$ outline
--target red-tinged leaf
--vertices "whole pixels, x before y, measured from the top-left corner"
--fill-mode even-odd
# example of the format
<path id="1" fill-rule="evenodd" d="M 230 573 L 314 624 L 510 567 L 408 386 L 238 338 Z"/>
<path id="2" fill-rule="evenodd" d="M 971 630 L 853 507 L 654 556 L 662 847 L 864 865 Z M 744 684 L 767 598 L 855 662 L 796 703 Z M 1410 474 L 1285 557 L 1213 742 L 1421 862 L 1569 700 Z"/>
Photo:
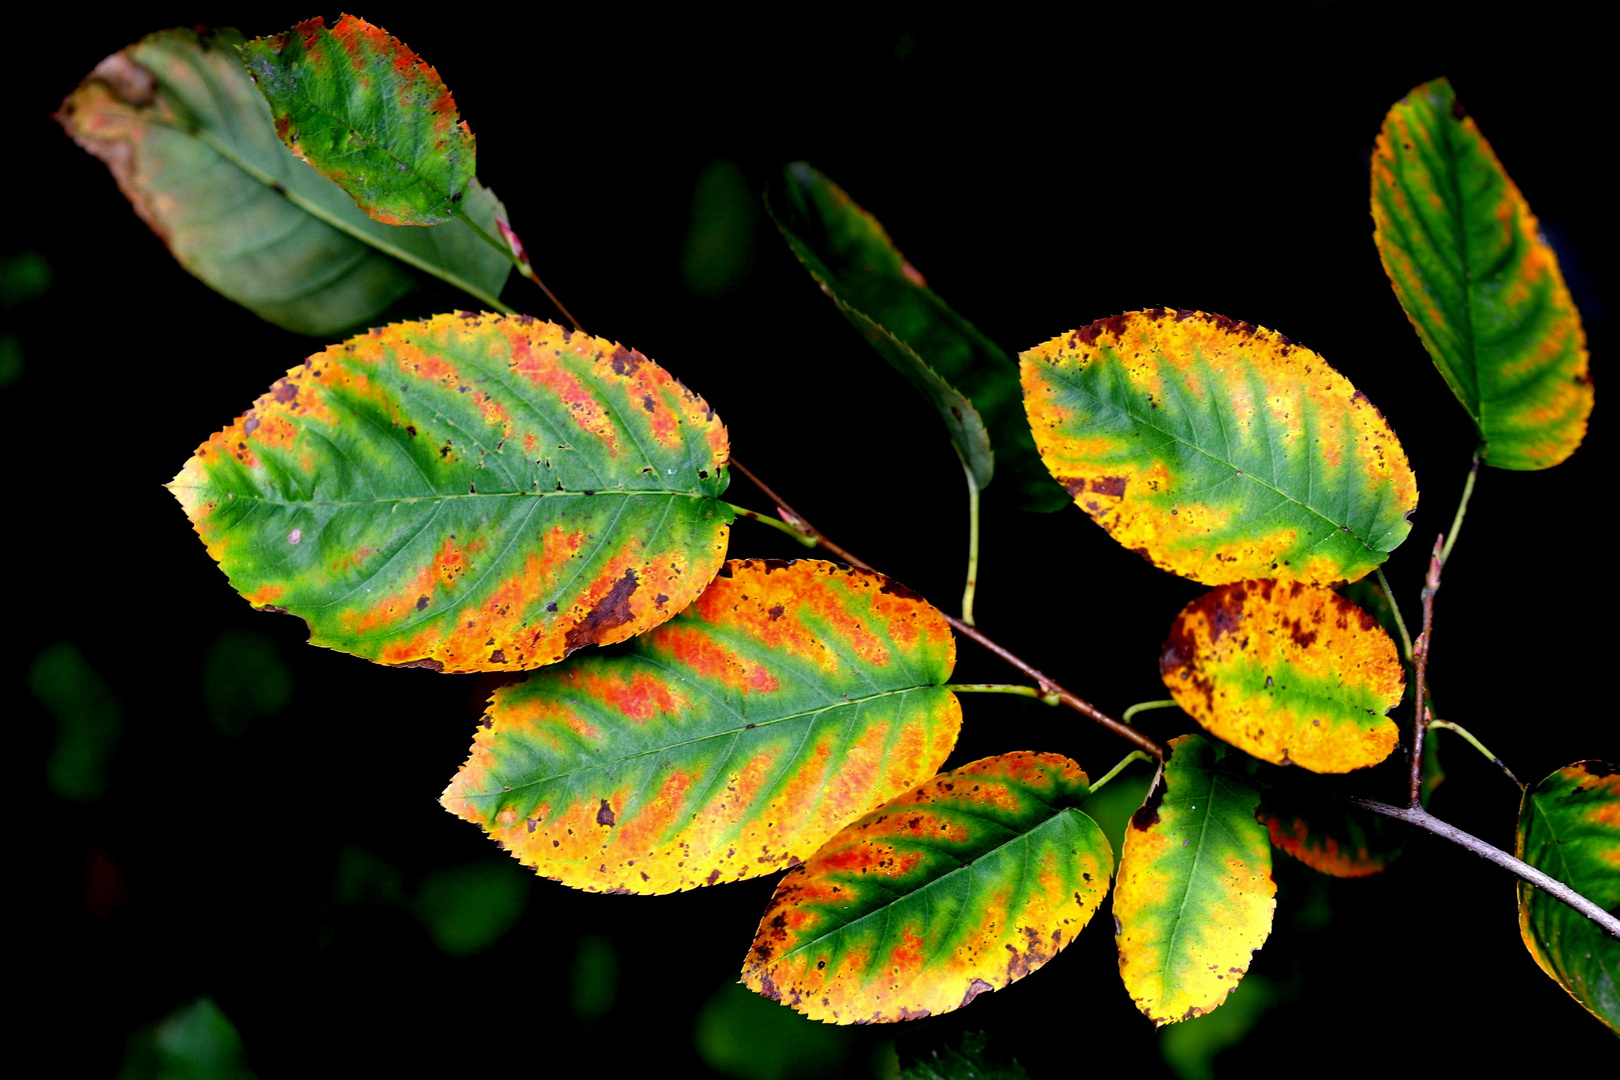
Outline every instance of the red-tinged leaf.
<path id="1" fill-rule="evenodd" d="M 1264 792 L 1259 819 L 1266 825 L 1272 844 L 1318 872 L 1341 878 L 1365 877 L 1382 871 L 1401 854 L 1410 828 L 1389 818 L 1345 805 L 1332 804 L 1278 787 Z"/>
<path id="2" fill-rule="evenodd" d="M 236 422 L 204 443 L 169 486 L 233 584 L 254 606 L 292 612 L 309 622 L 312 642 L 384 663 L 452 671 L 511 670 L 549 664 L 585 645 L 621 641 L 671 618 L 699 594 L 723 562 L 732 510 L 717 498 L 726 487 L 726 430 L 706 404 L 639 352 L 530 318 L 464 314 L 389 326 L 329 348 L 294 368 Z"/>
<path id="3" fill-rule="evenodd" d="M 371 219 L 339 186 L 297 161 L 277 137 L 267 105 L 241 64 L 239 32 L 175 29 L 157 32 L 105 59 L 64 102 L 55 116 L 75 142 L 106 164 L 133 207 L 184 268 L 209 286 L 269 322 L 299 333 L 325 337 L 374 321 L 426 275 L 438 278 L 494 307 L 511 265 L 460 222 L 429 228 L 398 228 Z M 467 219 L 491 233 L 505 211 L 492 193 L 474 181 L 461 205 Z"/>
<path id="4" fill-rule="evenodd" d="M 1372 159 L 1372 211 L 1379 254 L 1398 299 L 1441 374 L 1473 420 L 1485 445 L 1485 462 L 1502 468 L 1529 470 L 1551 467 L 1568 458 L 1581 442 L 1594 401 L 1584 329 L 1555 257 L 1526 201 L 1444 78 L 1418 86 L 1388 111 Z"/>
<path id="5" fill-rule="evenodd" d="M 1606 761 L 1586 760 L 1560 769 L 1526 791 L 1521 808 L 1517 837 L 1518 857 L 1572 888 L 1612 914 L 1620 914 L 1620 768 Z M 1526 882 L 1518 883 L 1520 935 L 1537 964 L 1598 1019 L 1620 1034 L 1620 943 L 1581 914 Z"/>
<path id="6" fill-rule="evenodd" d="M 1049 470 L 1085 511 L 1121 543 L 1165 570 L 1211 585 L 1268 577 L 1288 577 L 1323 586 L 1358 579 L 1375 569 L 1406 537 L 1417 498 L 1416 481 L 1395 434 L 1371 403 L 1318 355 L 1269 330 L 1194 310 L 1149 309 L 1100 320 L 1021 354 L 1025 404 L 1037 447 Z"/>
<path id="7" fill-rule="evenodd" d="M 1114 900 L 1121 975 L 1128 993 L 1156 1026 L 1201 1016 L 1220 1005 L 1246 972 L 1252 956 L 1268 937 L 1276 901 L 1267 828 L 1255 819 L 1261 796 L 1251 784 L 1221 765 L 1227 749 L 1196 735 L 1174 739 L 1160 777 L 1126 832 Z"/>
<path id="8" fill-rule="evenodd" d="M 475 171 L 475 144 L 469 128 L 459 118 L 454 100 L 437 71 L 383 29 L 346 13 L 330 30 L 318 16 L 277 35 L 248 42 L 241 50 L 248 69 L 271 108 L 277 133 L 292 151 L 342 187 L 372 217 L 391 225 L 435 225 L 456 216 Z"/>
<path id="9" fill-rule="evenodd" d="M 1052 959 L 1086 925 L 1107 892 L 1114 856 L 1100 828 L 1075 806 L 1089 793 L 1088 779 L 1075 763 L 1056 754 L 1012 753 L 981 760 L 934 777 L 849 825 L 779 883 L 742 971 L 745 985 L 818 1021 L 864 1023 L 913 1019 L 962 1007 L 983 992 L 1005 987 Z"/>
<path id="10" fill-rule="evenodd" d="M 661 893 L 766 874 L 803 860 L 847 822 L 935 772 L 955 744 L 961 709 L 946 683 L 954 665 L 955 642 L 941 613 L 885 576 L 824 562 L 731 561 L 688 610 L 614 655 L 583 658 L 496 691 L 467 761 L 440 800 L 448 810 L 481 826 L 509 852 L 544 876 L 590 891 Z"/>
<path id="11" fill-rule="evenodd" d="M 1332 591 L 1295 582 L 1251 581 L 1222 586 L 1191 602 L 1179 615 L 1161 652 L 1161 676 L 1178 704 L 1214 735 L 1272 764 L 1296 764 L 1315 772 L 1340 773 L 1376 764 L 1390 754 L 1399 738 L 1396 726 L 1385 714 L 1401 700 L 1405 681 L 1397 648 L 1374 617 Z"/>

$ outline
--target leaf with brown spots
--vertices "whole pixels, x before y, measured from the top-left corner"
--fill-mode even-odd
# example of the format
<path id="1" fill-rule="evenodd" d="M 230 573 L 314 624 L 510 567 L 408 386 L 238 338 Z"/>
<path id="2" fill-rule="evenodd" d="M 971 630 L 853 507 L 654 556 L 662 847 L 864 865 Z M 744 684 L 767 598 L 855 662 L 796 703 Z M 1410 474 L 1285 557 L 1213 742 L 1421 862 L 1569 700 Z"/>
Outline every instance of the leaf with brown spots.
<path id="1" fill-rule="evenodd" d="M 1273 845 L 1319 872 L 1340 878 L 1359 878 L 1381 872 L 1400 855 L 1411 828 L 1401 822 L 1351 806 L 1310 797 L 1307 793 L 1279 785 L 1263 792 L 1260 819 L 1266 826 Z"/>
<path id="2" fill-rule="evenodd" d="M 1585 337 L 1579 313 L 1535 216 L 1445 78 L 1419 85 L 1388 111 L 1372 159 L 1372 209 L 1375 243 L 1398 300 L 1444 379 L 1472 419 L 1484 444 L 1485 462 L 1518 471 L 1548 468 L 1568 458 L 1582 441 L 1594 400 Z"/>
<path id="3" fill-rule="evenodd" d="M 373 321 L 429 274 L 495 307 L 511 263 L 459 221 L 429 228 L 392 226 L 373 220 L 338 185 L 299 162 L 278 138 L 268 108 L 241 63 L 239 32 L 175 29 L 157 32 L 105 59 L 62 104 L 55 118 L 81 147 L 105 162 L 136 211 L 185 269 L 210 287 L 271 323 L 299 333 L 327 337 Z M 491 192 L 473 180 L 461 205 L 467 219 L 492 234 L 505 210 Z"/>
<path id="4" fill-rule="evenodd" d="M 308 621 L 312 643 L 389 664 L 453 671 L 514 670 L 551 664 L 581 646 L 621 641 L 672 618 L 704 589 L 724 559 L 732 510 L 719 499 L 728 482 L 726 429 L 702 400 L 637 351 L 530 318 L 463 314 L 389 326 L 319 352 L 291 371 L 234 423 L 204 443 L 169 486 L 235 588 L 257 607 L 288 611 Z"/>
<path id="5" fill-rule="evenodd" d="M 481 826 L 510 853 L 545 876 L 585 890 L 663 893 L 771 873 L 804 860 L 844 824 L 935 772 L 955 744 L 961 709 L 946 684 L 954 664 L 955 642 L 941 613 L 880 574 L 807 561 L 731 561 L 688 610 L 614 655 L 582 658 L 497 691 L 466 763 L 442 796 L 446 809 Z"/>
<path id="6" fill-rule="evenodd" d="M 1376 764 L 1390 754 L 1399 738 L 1395 723 L 1385 715 L 1402 699 L 1404 679 L 1397 647 L 1373 617 L 1332 591 L 1299 583 L 1262 580 L 1225 585 L 1200 597 L 1181 611 L 1161 652 L 1161 676 L 1178 704 L 1216 736 L 1272 764 L 1296 764 L 1315 772 L 1340 773 Z"/>
<path id="7" fill-rule="evenodd" d="M 1560 769 L 1526 791 L 1521 808 L 1517 837 L 1518 857 L 1572 888 L 1612 914 L 1620 911 L 1620 768 L 1606 761 L 1586 760 Z M 1520 935 L 1537 964 L 1598 1019 L 1620 1034 L 1620 943 L 1580 913 L 1522 880 L 1518 885 Z"/>
<path id="8" fill-rule="evenodd" d="M 1244 975 L 1252 957 L 1269 935 L 1276 898 L 1267 828 L 1255 818 L 1261 795 L 1249 782 L 1222 764 L 1229 750 L 1197 735 L 1174 738 L 1160 777 L 1126 831 L 1114 901 L 1120 969 L 1126 989 L 1143 1013 L 1160 1026 L 1200 1016 L 1219 1006 Z"/>
<path id="9" fill-rule="evenodd" d="M 780 183 L 767 193 L 767 207 L 791 250 L 851 324 L 898 373 L 905 377 L 935 411 L 978 488 L 985 488 L 999 469 L 1022 508 L 1043 511 L 1060 510 L 1067 500 L 1040 463 L 1021 409 L 1017 368 L 1011 357 L 936 295 L 890 239 L 878 219 L 854 202 L 844 190 L 806 163 L 789 164 Z"/>
<path id="10" fill-rule="evenodd" d="M 932 778 L 850 824 L 778 884 L 742 971 L 745 985 L 816 1020 L 847 1024 L 915 1019 L 964 1007 L 983 992 L 1003 988 L 1051 960 L 1087 924 L 1106 894 L 1113 869 L 1113 853 L 1099 826 L 1076 806 L 1090 791 L 1086 775 L 1075 763 L 1059 755 L 1021 752 L 986 758 Z"/>
<path id="11" fill-rule="evenodd" d="M 1191 310 L 1149 309 L 1100 320 L 1021 354 L 1026 410 L 1041 457 L 1078 504 L 1119 542 L 1165 570 L 1211 585 L 1264 577 L 1289 577 L 1324 586 L 1359 579 L 1377 567 L 1406 538 L 1417 499 L 1416 482 L 1403 450 L 1381 413 L 1322 358 L 1273 331 Z"/>
<path id="12" fill-rule="evenodd" d="M 245 43 L 241 55 L 271 110 L 277 133 L 292 151 L 349 193 L 367 214 L 387 224 L 425 226 L 445 222 L 458 215 L 475 170 L 475 141 L 438 72 L 385 30 L 346 13 L 329 29 L 319 17 L 297 24 L 291 31 Z"/>

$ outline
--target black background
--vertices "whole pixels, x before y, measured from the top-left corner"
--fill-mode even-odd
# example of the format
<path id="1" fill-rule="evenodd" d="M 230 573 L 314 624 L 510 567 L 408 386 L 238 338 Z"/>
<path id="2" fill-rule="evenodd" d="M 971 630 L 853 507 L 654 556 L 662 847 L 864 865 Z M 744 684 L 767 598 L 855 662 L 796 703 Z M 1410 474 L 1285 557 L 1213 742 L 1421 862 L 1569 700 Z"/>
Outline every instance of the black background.
<path id="1" fill-rule="evenodd" d="M 1426 548 L 1450 520 L 1473 447 L 1468 426 L 1390 294 L 1370 238 L 1367 161 L 1384 109 L 1415 84 L 1446 73 L 1553 237 L 1587 322 L 1600 401 L 1589 440 L 1570 462 L 1545 474 L 1484 473 L 1439 601 L 1433 677 L 1447 709 L 1527 778 L 1620 749 L 1604 684 L 1614 436 L 1604 406 L 1612 297 L 1605 69 L 1584 50 L 1598 32 L 1558 5 L 1529 4 L 1515 21 L 1482 21 L 1440 8 L 1319 3 L 1220 15 L 1102 9 L 1043 23 L 1000 11 L 960 22 L 804 7 L 721 19 L 603 11 L 577 16 L 362 9 L 438 66 L 479 140 L 479 174 L 506 202 L 540 272 L 590 330 L 643 350 L 708 399 L 729 425 L 734 452 L 832 537 L 947 608 L 959 596 L 965 517 L 961 471 L 932 417 L 847 327 L 752 208 L 731 236 L 749 254 L 747 276 L 723 297 L 695 296 L 681 273 L 697 177 L 717 161 L 734 162 L 757 190 L 788 160 L 809 159 L 874 212 L 935 289 L 1012 351 L 1118 311 L 1159 304 L 1201 308 L 1273 327 L 1322 354 L 1380 406 L 1407 447 L 1423 493 L 1411 538 L 1387 568 L 1412 613 Z M 114 1070 L 130 1033 L 201 993 L 235 1020 L 260 1075 L 547 1069 L 581 1053 L 593 1073 L 700 1072 L 693 1018 L 736 971 L 772 885 L 768 880 L 663 898 L 592 896 L 526 878 L 523 919 L 492 947 L 467 958 L 442 953 L 409 907 L 342 884 L 356 851 L 389 868 L 407 898 L 437 871 L 503 858 L 434 801 L 463 758 L 489 681 L 383 669 L 305 645 L 299 620 L 254 613 L 230 589 L 159 484 L 315 343 L 268 327 L 188 277 L 130 211 L 105 170 L 59 133 L 47 114 L 102 57 L 162 26 L 202 23 L 270 34 L 313 11 L 158 4 L 64 26 L 50 9 L 25 15 L 4 80 L 10 127 L 3 254 L 43 252 L 55 270 L 51 291 L 6 316 L 26 362 L 0 399 L 9 458 L 4 538 L 14 642 L 1 659 L 10 727 L 19 1045 L 47 1041 L 64 1074 Z M 1218 1059 L 1223 1074 L 1383 1069 L 1612 1059 L 1615 1041 L 1535 968 L 1519 941 L 1509 876 L 1442 842 L 1418 840 L 1390 872 L 1364 881 L 1322 880 L 1280 856 L 1277 930 L 1252 970 L 1283 989 L 1246 1042 Z M 1174 613 L 1201 590 L 1125 553 L 1074 508 L 1043 518 L 1011 511 L 986 492 L 980 625 L 1110 712 L 1161 695 L 1156 653 Z M 852 1076 L 886 1038 L 921 1044 L 979 1027 L 1041 1077 L 1116 1068 L 1163 1070 L 1154 1033 L 1119 988 L 1105 915 L 1050 967 L 947 1018 L 838 1035 Z M 27 689 L 34 656 L 53 642 L 73 642 L 123 703 L 125 720 L 100 800 L 59 800 L 44 782 L 56 722 Z M 232 630 L 267 638 L 293 679 L 287 705 L 230 738 L 208 722 L 199 681 L 210 644 Z M 1012 749 L 1059 750 L 1099 775 L 1125 748 L 1069 712 L 976 696 L 953 764 Z M 1435 812 L 1510 848 L 1517 796 L 1501 776 L 1453 741 Z M 590 1021 L 570 1011 L 570 973 L 581 934 L 611 944 L 618 972 L 612 1009 Z M 801 549 L 746 521 L 734 528 L 732 554 L 794 557 Z M 1001 681 L 1010 674 L 964 643 L 957 677 Z M 544 300 L 514 278 L 506 302 L 549 317 Z M 1166 739 L 1192 722 L 1162 710 L 1141 725 Z M 466 303 L 430 290 L 412 299 L 412 315 Z M 765 510 L 764 500 L 736 477 L 731 500 Z"/>

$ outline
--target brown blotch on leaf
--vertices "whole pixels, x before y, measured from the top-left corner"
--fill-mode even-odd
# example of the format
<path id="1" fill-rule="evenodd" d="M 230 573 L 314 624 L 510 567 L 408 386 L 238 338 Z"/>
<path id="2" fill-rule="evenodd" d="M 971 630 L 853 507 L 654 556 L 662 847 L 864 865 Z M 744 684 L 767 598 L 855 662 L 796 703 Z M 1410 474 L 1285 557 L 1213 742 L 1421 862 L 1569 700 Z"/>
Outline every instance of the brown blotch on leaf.
<path id="1" fill-rule="evenodd" d="M 424 658 L 417 660 L 396 664 L 390 666 L 398 668 L 423 668 L 437 672 L 442 672 L 445 666 L 440 660 L 429 658 Z"/>
<path id="2" fill-rule="evenodd" d="M 1090 482 L 1090 491 L 1112 497 L 1123 497 L 1126 487 L 1126 478 L 1117 476 L 1096 478 Z"/>
<path id="3" fill-rule="evenodd" d="M 606 596 L 576 625 L 565 634 L 565 651 L 570 654 L 583 646 L 598 643 L 612 630 L 632 621 L 633 617 L 630 600 L 637 587 L 638 578 L 634 569 L 630 569 L 613 584 Z"/>
<path id="4" fill-rule="evenodd" d="M 597 824 L 610 827 L 616 824 L 616 816 L 607 799 L 602 799 L 601 804 L 596 816 L 596 820 Z"/>
<path id="5" fill-rule="evenodd" d="M 970 984 L 960 1005 L 965 1007 L 983 992 L 994 990 L 994 986 L 981 978 L 974 978 Z"/>

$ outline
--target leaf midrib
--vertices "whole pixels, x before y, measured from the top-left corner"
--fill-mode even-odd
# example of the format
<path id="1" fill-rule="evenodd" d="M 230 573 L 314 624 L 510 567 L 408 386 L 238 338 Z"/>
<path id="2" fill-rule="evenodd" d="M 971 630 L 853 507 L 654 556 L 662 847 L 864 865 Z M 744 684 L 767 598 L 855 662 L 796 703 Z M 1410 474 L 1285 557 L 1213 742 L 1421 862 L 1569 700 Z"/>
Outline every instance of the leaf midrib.
<path id="1" fill-rule="evenodd" d="M 441 502 L 464 499 L 541 498 L 573 497 L 578 498 L 598 498 L 606 496 L 635 497 L 681 497 L 721 503 L 717 497 L 694 492 L 663 489 L 594 489 L 588 494 L 582 490 L 472 492 L 435 494 L 419 496 L 382 497 L 368 500 L 289 500 L 229 491 L 215 486 L 171 484 L 170 490 L 193 490 L 229 494 L 232 499 L 274 506 L 302 508 L 333 508 Z"/>

